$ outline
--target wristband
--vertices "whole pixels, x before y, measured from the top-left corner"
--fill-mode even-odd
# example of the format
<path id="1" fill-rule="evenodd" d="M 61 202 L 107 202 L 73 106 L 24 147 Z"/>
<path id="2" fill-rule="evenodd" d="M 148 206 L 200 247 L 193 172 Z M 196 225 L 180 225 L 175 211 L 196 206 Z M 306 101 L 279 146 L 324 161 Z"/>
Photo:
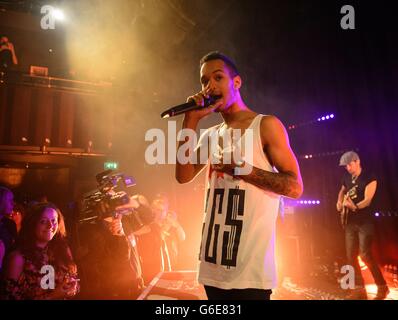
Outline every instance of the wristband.
<path id="1" fill-rule="evenodd" d="M 240 167 L 236 167 L 235 166 L 233 175 L 235 176 L 239 176 L 240 174 Z"/>

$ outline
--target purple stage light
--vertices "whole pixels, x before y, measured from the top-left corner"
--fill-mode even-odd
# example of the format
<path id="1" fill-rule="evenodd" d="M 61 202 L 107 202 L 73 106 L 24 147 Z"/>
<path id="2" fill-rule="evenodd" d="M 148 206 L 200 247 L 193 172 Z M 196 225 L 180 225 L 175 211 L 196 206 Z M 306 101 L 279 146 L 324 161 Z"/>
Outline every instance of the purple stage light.
<path id="1" fill-rule="evenodd" d="M 320 204 L 320 201 L 318 200 L 299 200 L 295 201 L 295 204 L 298 205 L 316 205 Z"/>
<path id="2" fill-rule="evenodd" d="M 377 211 L 374 215 L 377 217 L 381 216 L 380 215 Z"/>
<path id="3" fill-rule="evenodd" d="M 331 113 L 330 118 L 334 118 L 334 114 L 332 114 Z"/>

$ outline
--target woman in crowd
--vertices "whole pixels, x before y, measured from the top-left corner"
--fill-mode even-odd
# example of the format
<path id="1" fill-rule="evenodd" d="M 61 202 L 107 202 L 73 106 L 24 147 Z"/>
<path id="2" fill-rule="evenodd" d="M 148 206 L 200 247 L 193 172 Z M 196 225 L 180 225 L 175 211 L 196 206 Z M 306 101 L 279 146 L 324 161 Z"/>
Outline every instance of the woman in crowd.
<path id="1" fill-rule="evenodd" d="M 66 241 L 66 236 L 64 219 L 59 209 L 51 203 L 39 203 L 31 207 L 24 218 L 17 243 L 17 247 L 15 251 L 11 252 L 6 260 L 2 282 L 2 290 L 3 299 L 31 300 L 36 299 L 65 299 L 70 298 L 77 294 L 79 287 L 77 276 L 77 269 Z M 52 269 L 54 275 L 52 278 Z"/>

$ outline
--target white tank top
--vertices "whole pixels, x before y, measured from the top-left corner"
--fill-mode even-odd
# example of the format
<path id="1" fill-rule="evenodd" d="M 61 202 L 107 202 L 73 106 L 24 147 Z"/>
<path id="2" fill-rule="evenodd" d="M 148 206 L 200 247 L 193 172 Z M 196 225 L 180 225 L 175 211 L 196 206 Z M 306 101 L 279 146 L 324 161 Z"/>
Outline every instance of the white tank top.
<path id="1" fill-rule="evenodd" d="M 242 289 L 247 288 L 270 289 L 276 287 L 276 272 L 274 252 L 275 240 L 275 225 L 278 212 L 280 196 L 270 191 L 265 191 L 240 179 L 235 179 L 229 175 L 218 173 L 214 171 L 210 172 L 210 166 L 208 163 L 207 168 L 205 203 L 205 213 L 202 232 L 198 281 L 203 284 L 224 289 Z M 260 127 L 262 115 L 256 115 L 248 129 L 253 129 L 253 160 L 251 164 L 258 168 L 272 172 L 276 172 L 271 165 L 263 151 L 260 132 Z M 208 129 L 200 138 L 199 146 L 204 136 L 215 130 L 219 130 L 220 126 L 216 126 Z"/>

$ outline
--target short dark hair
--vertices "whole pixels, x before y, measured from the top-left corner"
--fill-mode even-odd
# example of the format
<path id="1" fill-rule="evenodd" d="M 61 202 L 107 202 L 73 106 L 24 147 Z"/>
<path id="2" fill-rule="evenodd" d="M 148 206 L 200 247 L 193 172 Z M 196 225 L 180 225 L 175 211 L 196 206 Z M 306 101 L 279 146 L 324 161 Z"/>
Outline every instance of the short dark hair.
<path id="1" fill-rule="evenodd" d="M 200 68 L 201 68 L 203 64 L 209 61 L 214 60 L 222 60 L 226 65 L 230 73 L 231 77 L 235 77 L 235 76 L 239 75 L 238 69 L 232 59 L 227 56 L 224 54 L 218 51 L 212 51 L 201 58 L 200 63 Z"/>

